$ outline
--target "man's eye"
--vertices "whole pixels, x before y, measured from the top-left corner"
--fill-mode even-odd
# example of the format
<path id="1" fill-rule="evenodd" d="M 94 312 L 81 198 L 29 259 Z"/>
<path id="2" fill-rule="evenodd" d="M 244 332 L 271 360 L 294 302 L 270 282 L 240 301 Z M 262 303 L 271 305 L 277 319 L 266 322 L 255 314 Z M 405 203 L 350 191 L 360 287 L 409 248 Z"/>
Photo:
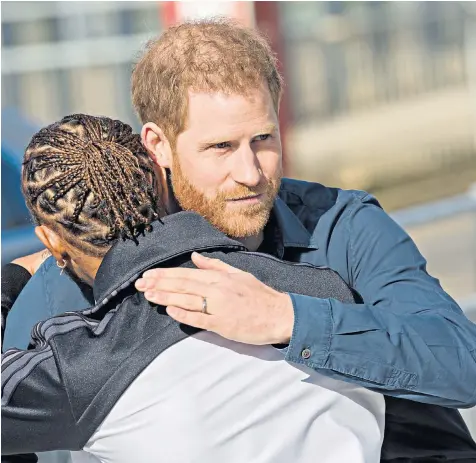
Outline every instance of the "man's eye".
<path id="1" fill-rule="evenodd" d="M 212 146 L 213 148 L 220 149 L 225 149 L 231 146 L 229 142 L 222 142 L 217 144 L 216 144 Z"/>
<path id="2" fill-rule="evenodd" d="M 271 136 L 271 134 L 262 134 L 255 137 L 255 141 L 264 141 L 268 140 Z"/>

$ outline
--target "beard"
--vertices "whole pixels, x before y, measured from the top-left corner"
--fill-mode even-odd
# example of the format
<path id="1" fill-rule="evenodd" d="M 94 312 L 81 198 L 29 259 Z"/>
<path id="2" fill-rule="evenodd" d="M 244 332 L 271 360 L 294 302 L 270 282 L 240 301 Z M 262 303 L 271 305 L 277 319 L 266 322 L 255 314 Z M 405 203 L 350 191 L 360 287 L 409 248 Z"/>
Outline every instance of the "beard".
<path id="1" fill-rule="evenodd" d="M 234 189 L 225 191 L 218 191 L 213 198 L 208 198 L 190 182 L 181 169 L 177 154 L 174 154 L 171 172 L 171 182 L 174 195 L 181 208 L 184 210 L 196 212 L 207 220 L 216 228 L 227 235 L 234 238 L 243 238 L 257 235 L 263 230 L 269 219 L 270 213 L 279 190 L 281 179 L 281 171 L 276 178 L 265 179 L 257 186 L 252 188 L 242 185 L 237 185 Z M 264 195 L 259 203 L 244 205 L 233 204 L 231 200 L 246 197 L 253 196 L 259 194 Z"/>

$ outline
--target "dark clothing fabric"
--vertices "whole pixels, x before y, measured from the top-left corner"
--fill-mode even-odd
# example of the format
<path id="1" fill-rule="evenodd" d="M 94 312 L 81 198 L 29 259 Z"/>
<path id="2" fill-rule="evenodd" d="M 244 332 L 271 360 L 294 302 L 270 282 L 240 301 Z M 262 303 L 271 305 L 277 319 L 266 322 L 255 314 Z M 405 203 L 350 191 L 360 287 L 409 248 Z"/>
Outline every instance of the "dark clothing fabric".
<path id="1" fill-rule="evenodd" d="M 1 327 L 2 341 L 4 338 L 4 332 L 6 324 L 6 318 L 18 296 L 31 278 L 31 274 L 23 267 L 16 264 L 10 263 L 2 266 L 1 279 L 1 285 L 2 289 L 1 294 Z"/>
<path id="2" fill-rule="evenodd" d="M 166 218 L 163 224 L 155 224 L 153 232 L 141 238 L 139 247 L 130 241 L 117 244 L 106 256 L 98 272 L 94 289 L 97 305 L 92 309 L 78 313 L 70 312 L 40 324 L 34 331 L 35 350 L 25 352 L 13 350 L 6 353 L 2 361 L 2 452 L 9 453 L 58 449 L 80 450 L 130 383 L 160 352 L 198 330 L 177 323 L 168 317 L 162 307 L 151 306 L 133 287 L 133 282 L 148 268 L 159 266 L 191 266 L 190 255 L 192 250 L 198 250 L 252 273 L 270 286 L 283 291 L 292 291 L 312 297 L 333 298 L 352 304 L 353 293 L 336 274 L 328 269 L 319 269 L 306 264 L 293 265 L 259 253 L 245 253 L 241 245 L 223 236 L 200 217 L 190 213 L 181 213 Z M 459 420 L 454 426 L 444 426 L 444 435 L 436 444 L 430 436 L 441 424 L 431 419 L 431 405 L 420 404 L 420 416 L 411 411 L 413 403 L 393 398 L 395 415 L 386 422 L 386 435 L 382 451 L 382 461 L 400 461 L 408 456 L 423 456 L 427 462 L 439 462 L 444 454 L 446 460 L 476 461 L 476 447 Z M 406 424 L 406 411 L 413 417 Z"/>
<path id="3" fill-rule="evenodd" d="M 31 274 L 23 267 L 16 264 L 10 263 L 2 266 L 1 283 L 1 317 L 2 343 L 4 338 L 4 333 L 7 317 L 18 296 L 24 288 L 31 278 Z M 2 456 L 1 461 L 3 463 L 35 463 L 39 460 L 35 454 L 16 454 L 18 455 Z M 3 344 L 2 346 L 2 353 L 3 351 Z"/>
<path id="4" fill-rule="evenodd" d="M 44 262 L 33 276 L 24 268 L 15 264 L 7 264 L 2 267 L 2 351 L 14 347 L 27 349 L 31 338 L 30 333 L 35 324 L 63 312 L 67 301 L 71 306 L 84 309 L 93 304 L 92 288 L 87 288 L 83 285 L 78 285 L 76 280 L 64 273 L 61 279 L 57 279 L 61 270 L 56 266 L 54 258 L 50 257 Z M 30 454 L 2 456 L 2 463 L 24 463 L 28 462 L 55 463 L 71 463 L 70 452 L 56 451 L 38 455 Z M 59 304 L 64 304 L 60 311 Z M 57 297 L 50 297 L 52 293 Z"/>
<path id="5" fill-rule="evenodd" d="M 246 252 L 242 245 L 222 235 L 198 215 L 183 212 L 165 218 L 164 224 L 154 223 L 154 231 L 141 238 L 139 247 L 131 241 L 120 243 L 107 254 L 97 273 L 94 289 L 95 298 L 98 302 L 94 308 L 81 312 L 69 312 L 39 324 L 33 332 L 34 350 L 27 351 L 11 350 L 5 353 L 2 360 L 2 453 L 7 454 L 61 449 L 80 450 L 110 411 L 125 390 L 142 370 L 162 351 L 199 330 L 181 325 L 166 315 L 163 307 L 151 308 L 151 304 L 133 286 L 134 281 L 148 268 L 159 266 L 178 266 L 193 267 L 190 258 L 192 251 L 200 251 L 211 257 L 218 258 L 236 267 L 250 272 L 262 281 L 280 291 L 292 291 L 325 298 L 332 296 L 344 302 L 353 303 L 353 293 L 335 272 L 328 269 L 318 269 L 306 264 L 294 265 L 263 254 Z"/>
<path id="6" fill-rule="evenodd" d="M 5 305 L 2 304 L 2 350 L 14 348 L 26 349 L 30 342 L 32 328 L 39 322 L 64 312 L 66 308 L 79 310 L 87 308 L 94 304 L 92 288 L 80 283 L 65 271 L 61 276 L 61 270 L 53 257 L 49 257 L 39 268 L 32 277 L 22 266 L 18 272 L 16 264 L 7 264 L 2 269 L 2 301 L 5 300 Z M 56 451 L 38 455 L 19 455 L 4 457 L 1 462 L 8 463 L 17 463 L 29 461 L 44 463 L 71 463 L 70 452 L 62 451 Z"/>

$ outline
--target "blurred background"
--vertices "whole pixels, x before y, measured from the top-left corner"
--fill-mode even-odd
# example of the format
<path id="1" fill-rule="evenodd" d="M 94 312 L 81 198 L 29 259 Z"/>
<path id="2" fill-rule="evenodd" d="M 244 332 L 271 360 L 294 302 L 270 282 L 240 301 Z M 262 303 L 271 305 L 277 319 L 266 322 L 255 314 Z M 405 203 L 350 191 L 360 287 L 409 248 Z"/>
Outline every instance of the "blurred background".
<path id="1" fill-rule="evenodd" d="M 184 19 L 215 15 L 232 15 L 247 25 L 257 27 L 267 35 L 281 63 L 286 85 L 280 116 L 285 153 L 286 175 L 339 187 L 366 190 L 376 195 L 385 209 L 409 232 L 427 259 L 429 272 L 439 278 L 444 288 L 457 299 L 470 318 L 476 321 L 476 2 L 350 2 L 332 1 L 310 2 L 143 2 L 139 1 L 43 2 L 1 2 L 2 64 L 1 68 L 2 86 L 2 264 L 39 248 L 19 187 L 19 174 L 23 150 L 36 129 L 77 111 L 122 119 L 137 129 L 141 128 L 131 106 L 129 88 L 132 65 L 147 40 L 158 35 L 164 28 Z M 476 437 L 475 410 L 464 413 Z"/>

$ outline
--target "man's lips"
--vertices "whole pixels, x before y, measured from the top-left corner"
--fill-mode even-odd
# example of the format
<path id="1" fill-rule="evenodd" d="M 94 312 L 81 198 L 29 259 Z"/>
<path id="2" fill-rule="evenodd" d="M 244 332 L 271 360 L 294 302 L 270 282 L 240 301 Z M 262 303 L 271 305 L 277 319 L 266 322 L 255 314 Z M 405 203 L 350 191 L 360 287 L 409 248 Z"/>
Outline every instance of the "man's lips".
<path id="1" fill-rule="evenodd" d="M 226 201 L 233 202 L 248 202 L 257 201 L 261 199 L 263 195 L 262 193 L 260 194 L 259 194 L 247 196 L 236 198 L 231 198 Z"/>

